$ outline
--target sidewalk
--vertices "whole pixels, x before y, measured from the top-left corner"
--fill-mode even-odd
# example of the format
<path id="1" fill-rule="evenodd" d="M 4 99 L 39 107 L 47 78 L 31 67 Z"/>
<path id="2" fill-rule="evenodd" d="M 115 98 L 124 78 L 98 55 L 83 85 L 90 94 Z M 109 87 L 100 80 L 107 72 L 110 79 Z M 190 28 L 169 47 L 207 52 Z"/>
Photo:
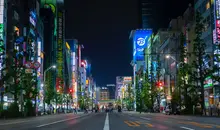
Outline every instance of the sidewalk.
<path id="1" fill-rule="evenodd" d="M 220 123 L 220 117 L 205 116 L 193 115 L 166 115 L 163 113 L 143 113 L 143 112 L 141 113 L 133 111 L 123 111 L 122 113 L 132 114 L 139 115 L 148 115 L 158 117 L 162 116 L 160 117 L 167 117 L 175 119 L 190 120 L 199 120 L 197 119 L 206 120 L 218 120 Z"/>
<path id="2" fill-rule="evenodd" d="M 72 116 L 79 116 L 84 115 L 84 112 L 78 112 L 77 114 L 71 113 L 63 113 L 47 115 L 37 116 L 31 117 L 27 117 L 21 118 L 23 117 L 18 118 L 2 119 L 0 119 L 0 126 L 1 124 L 10 123 L 23 122 L 35 120 L 44 120 L 54 118 L 61 118 L 67 116 L 67 117 Z"/>

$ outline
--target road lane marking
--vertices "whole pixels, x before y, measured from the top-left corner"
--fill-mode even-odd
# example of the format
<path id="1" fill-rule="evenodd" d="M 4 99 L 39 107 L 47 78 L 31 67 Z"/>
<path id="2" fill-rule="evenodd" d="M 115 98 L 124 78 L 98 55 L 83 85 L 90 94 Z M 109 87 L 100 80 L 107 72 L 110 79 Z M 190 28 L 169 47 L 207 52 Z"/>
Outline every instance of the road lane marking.
<path id="1" fill-rule="evenodd" d="M 9 125 L 17 124 L 30 122 L 34 121 L 38 120 L 36 121 L 40 120 L 44 120 L 44 118 L 45 120 L 44 116 L 39 117 L 41 116 L 35 118 L 35 117 L 25 120 L 21 119 L 22 120 L 18 119 L 16 119 L 21 121 L 16 121 L 5 123 L 0 124 L 0 126 Z M 46 119 L 55 118 L 53 117 L 58 115 L 50 115 L 50 116 L 46 118 Z M 7 120 L 10 121 L 12 120 Z M 66 115 L 67 115 L 67 114 L 66 113 Z"/>
<path id="2" fill-rule="evenodd" d="M 153 127 L 153 125 L 149 123 L 146 123 L 146 126 L 149 127 Z"/>
<path id="3" fill-rule="evenodd" d="M 191 128 L 181 126 L 180 128 L 188 130 L 196 130 Z"/>
<path id="4" fill-rule="evenodd" d="M 110 129 L 109 126 L 109 117 L 107 112 L 105 122 L 103 130 L 109 130 Z"/>
<path id="5" fill-rule="evenodd" d="M 195 122 L 179 122 L 177 123 L 184 124 L 193 125 L 198 127 L 205 128 L 213 128 L 213 125 L 209 124 L 203 124 Z"/>
<path id="6" fill-rule="evenodd" d="M 129 126 L 141 126 L 137 123 L 132 121 L 124 121 L 124 123 L 125 123 Z"/>
<path id="7" fill-rule="evenodd" d="M 0 126 L 9 125 L 22 123 L 29 122 L 33 120 L 29 120 L 27 121 L 20 121 L 7 123 L 0 124 Z"/>
<path id="8" fill-rule="evenodd" d="M 141 117 L 139 118 L 146 120 L 151 120 L 151 118 Z"/>
<path id="9" fill-rule="evenodd" d="M 83 116 L 79 116 L 72 118 L 61 120 L 49 123 L 40 125 L 39 126 L 35 126 L 38 128 L 47 126 L 59 123 L 71 120 L 75 119 L 86 116 L 88 115 L 81 115 Z"/>
<path id="10" fill-rule="evenodd" d="M 66 119 L 53 122 L 41 125 L 37 126 L 38 128 L 50 125 L 55 124 L 62 122 L 63 122 L 67 121 L 72 120 L 77 118 L 72 118 L 70 119 Z"/>
<path id="11" fill-rule="evenodd" d="M 139 121 L 135 121 L 136 123 L 140 125 L 142 123 Z"/>

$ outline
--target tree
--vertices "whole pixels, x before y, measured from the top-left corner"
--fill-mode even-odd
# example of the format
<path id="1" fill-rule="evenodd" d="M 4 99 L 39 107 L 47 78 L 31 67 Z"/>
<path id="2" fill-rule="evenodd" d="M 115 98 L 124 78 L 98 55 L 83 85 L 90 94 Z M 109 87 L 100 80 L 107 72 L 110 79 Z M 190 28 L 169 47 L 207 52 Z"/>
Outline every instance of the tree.
<path id="1" fill-rule="evenodd" d="M 21 62 L 23 59 L 23 55 L 18 51 L 14 49 L 10 54 L 7 54 L 7 56 L 5 60 L 6 64 L 6 72 L 5 76 L 8 78 L 5 81 L 4 86 L 5 84 L 5 91 L 6 93 L 10 93 L 12 94 L 14 98 L 14 103 L 10 106 L 14 108 L 12 110 L 14 114 L 14 115 L 11 116 L 17 116 L 16 114 L 20 113 L 19 112 L 18 103 L 18 95 L 22 93 L 21 89 L 22 90 L 23 89 L 21 80 L 21 76 L 23 72 L 24 68 Z"/>
<path id="2" fill-rule="evenodd" d="M 2 39 L 0 42 L 0 57 L 1 67 L 2 67 L 0 71 L 0 97 L 1 95 L 0 100 L 1 100 L 0 105 L 0 118 L 3 111 L 3 109 L 4 99 L 3 99 L 5 91 L 4 93 L 4 84 L 8 77 L 5 75 L 6 67 L 5 57 L 6 59 L 5 51 L 4 42 Z"/>
<path id="3" fill-rule="evenodd" d="M 53 83 L 52 78 L 52 73 L 50 72 L 48 72 L 46 77 L 45 90 L 45 98 L 44 96 L 45 100 L 45 103 L 50 104 L 51 104 L 51 102 L 54 98 L 55 100 L 55 91 L 53 85 L 52 87 Z"/>
<path id="4" fill-rule="evenodd" d="M 151 98 L 151 87 L 148 81 L 146 81 L 144 82 L 142 88 L 143 86 L 141 98 L 143 99 L 144 106 L 147 108 L 151 108 L 152 107 Z"/>
<path id="5" fill-rule="evenodd" d="M 36 81 L 37 77 L 36 74 L 32 73 L 25 73 L 25 71 L 23 72 L 21 77 L 22 77 L 21 83 L 22 85 L 22 89 L 24 93 L 23 92 L 23 97 L 25 104 L 25 115 L 28 116 L 34 116 L 36 111 L 35 112 L 36 104 L 35 102 L 35 106 L 34 107 L 32 101 L 34 100 L 36 101 L 36 98 L 38 94 L 37 83 L 37 79 Z"/>
<path id="6" fill-rule="evenodd" d="M 132 84 L 128 84 L 128 88 L 126 92 L 126 96 L 127 106 L 128 110 L 132 109 L 133 108 L 134 98 L 134 92 L 132 88 Z"/>
<path id="7" fill-rule="evenodd" d="M 137 74 L 136 79 L 136 87 L 135 85 L 136 93 L 136 107 L 137 111 L 141 112 L 142 110 L 142 102 L 141 91 L 141 87 L 142 83 L 140 82 L 139 81 L 139 77 Z"/>
<path id="8" fill-rule="evenodd" d="M 196 12 L 196 23 L 195 30 L 196 38 L 194 39 L 193 46 L 193 53 L 195 57 L 195 60 L 193 62 L 193 73 L 194 75 L 190 77 L 195 79 L 193 80 L 196 81 L 197 86 L 201 93 L 200 100 L 202 111 L 203 112 L 205 108 L 204 99 L 204 83 L 205 79 L 210 73 L 211 72 L 210 69 L 205 67 L 204 57 L 205 58 L 207 56 L 205 50 L 206 45 L 201 37 L 203 33 L 204 27 L 202 14 L 201 16 L 200 12 Z"/>

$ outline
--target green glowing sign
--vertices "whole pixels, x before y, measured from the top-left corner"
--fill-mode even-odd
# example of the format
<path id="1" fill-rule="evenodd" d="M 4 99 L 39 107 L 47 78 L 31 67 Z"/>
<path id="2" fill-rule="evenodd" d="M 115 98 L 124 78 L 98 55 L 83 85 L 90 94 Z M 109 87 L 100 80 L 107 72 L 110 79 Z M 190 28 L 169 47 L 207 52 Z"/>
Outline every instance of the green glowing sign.
<path id="1" fill-rule="evenodd" d="M 4 25 L 2 24 L 0 24 L 0 53 L 4 51 L 3 47 L 4 49 L 4 40 L 3 42 L 4 36 L 3 38 Z"/>

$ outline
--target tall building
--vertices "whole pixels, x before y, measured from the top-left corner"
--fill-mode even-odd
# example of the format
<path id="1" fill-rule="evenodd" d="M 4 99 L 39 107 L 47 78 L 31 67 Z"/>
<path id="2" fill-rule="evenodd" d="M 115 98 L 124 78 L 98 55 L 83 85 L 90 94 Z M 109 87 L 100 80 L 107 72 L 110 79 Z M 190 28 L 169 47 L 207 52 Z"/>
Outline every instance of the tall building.
<path id="1" fill-rule="evenodd" d="M 6 64 L 6 69 L 11 69 L 9 67 L 15 63 L 23 67 L 24 66 L 23 73 L 27 73 L 33 76 L 37 76 L 37 82 L 36 89 L 40 90 L 41 83 L 43 82 L 43 52 L 43 33 L 44 27 L 40 18 L 40 0 L 25 0 L 7 1 L 2 0 L 0 3 L 1 10 L 0 19 L 0 27 L 1 25 L 0 35 L 1 41 L 0 46 L 4 43 L 6 55 L 7 55 L 9 59 L 13 59 L 13 62 L 9 61 Z M 23 95 L 19 95 L 19 103 L 23 106 Z M 15 99 L 11 95 L 7 93 L 6 95 L 8 99 L 13 101 Z M 42 101 L 40 97 L 36 100 L 37 106 Z M 21 80 L 18 78 L 13 80 L 17 82 L 17 84 Z M 1 63 L 0 66 L 1 69 Z"/>
<path id="2" fill-rule="evenodd" d="M 44 44 L 43 49 L 44 47 L 44 59 L 43 63 L 44 65 L 44 71 L 48 68 L 53 65 L 56 65 L 56 36 L 57 32 L 56 27 L 56 7 L 56 1 L 45 0 L 41 0 L 41 4 L 40 15 L 43 22 L 44 28 L 44 43 L 46 43 L 48 44 Z M 54 85 L 54 89 L 55 91 L 56 79 L 56 71 L 49 71 L 45 76 L 47 80 L 46 81 L 50 80 L 52 81 L 50 83 L 52 88 Z"/>
<path id="3" fill-rule="evenodd" d="M 153 22 L 151 15 L 152 17 L 152 5 L 154 1 L 152 0 L 139 0 L 137 1 L 138 3 L 138 17 L 139 15 L 138 20 L 139 24 L 138 28 L 146 29 L 148 28 L 152 28 L 150 27 L 152 24 L 152 20 Z"/>
<path id="4" fill-rule="evenodd" d="M 109 98 L 111 99 L 115 99 L 115 95 L 116 85 L 114 84 L 107 84 L 106 86 L 109 90 Z"/>
<path id="5" fill-rule="evenodd" d="M 201 37 L 205 43 L 206 45 L 205 52 L 206 50 L 206 55 L 213 55 L 215 51 L 219 53 L 219 51 L 220 50 L 216 49 L 216 45 L 218 45 L 220 41 L 219 34 L 220 17 L 219 10 L 219 0 L 196 0 L 195 3 L 195 8 L 194 6 L 195 11 L 199 11 L 202 14 L 203 18 L 203 22 L 205 26 L 205 29 Z M 214 82 L 209 75 L 206 79 L 204 88 L 205 98 L 205 107 L 207 108 L 212 104 L 214 104 L 215 99 L 217 99 L 220 100 L 215 96 L 212 95 L 216 95 L 220 92 L 219 89 L 219 84 L 218 82 L 212 83 Z M 212 67 L 214 64 L 216 65 L 220 63 L 215 63 L 212 58 L 207 57 L 203 59 L 206 63 L 205 62 L 205 67 L 208 68 Z M 215 93 L 215 88 L 216 90 L 217 93 Z"/>
<path id="6" fill-rule="evenodd" d="M 78 91 L 77 87 L 78 89 L 78 69 L 79 67 L 77 66 L 78 60 L 77 61 L 78 57 L 77 59 L 78 55 L 77 50 L 78 43 L 76 39 L 68 39 L 65 41 L 69 44 L 71 52 L 71 61 L 70 63 L 71 67 L 70 71 L 71 73 L 70 88 L 71 90 L 72 88 L 72 95 L 73 103 L 76 107 L 77 106 L 78 98 L 77 91 L 78 93 L 77 89 Z"/>
<path id="7" fill-rule="evenodd" d="M 100 98 L 101 102 L 103 100 L 109 100 L 109 92 L 108 88 L 104 87 L 103 87 L 101 88 L 100 89 Z"/>

